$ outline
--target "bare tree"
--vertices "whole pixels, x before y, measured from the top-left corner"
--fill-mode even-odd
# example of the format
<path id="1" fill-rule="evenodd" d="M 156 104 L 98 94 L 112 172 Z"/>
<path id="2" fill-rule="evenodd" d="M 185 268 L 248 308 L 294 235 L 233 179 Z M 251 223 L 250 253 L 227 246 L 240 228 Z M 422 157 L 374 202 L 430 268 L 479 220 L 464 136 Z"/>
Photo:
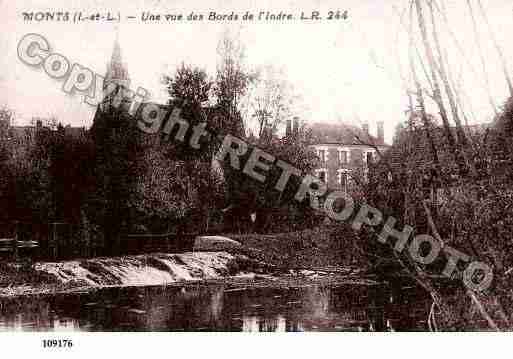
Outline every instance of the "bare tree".
<path id="1" fill-rule="evenodd" d="M 499 44 L 494 33 L 490 24 L 484 8 L 481 2 L 481 0 L 477 0 L 478 5 L 486 24 L 491 38 L 493 42 L 495 48 L 499 55 L 505 79 L 507 83 L 510 94 L 513 98 L 513 84 L 512 84 L 507 65 L 506 59 L 500 45 Z"/>
<path id="2" fill-rule="evenodd" d="M 493 98 L 490 91 L 490 86 L 487 74 L 486 62 L 484 57 L 480 40 L 479 36 L 478 27 L 474 14 L 472 5 L 470 1 L 471 0 L 467 0 L 467 3 L 472 21 L 473 29 L 477 47 L 480 58 L 480 63 L 481 61 L 483 75 L 485 80 L 485 84 L 488 95 L 489 102 L 494 111 L 497 116 L 498 114 L 497 106 Z"/>
<path id="3" fill-rule="evenodd" d="M 258 78 L 252 87 L 249 101 L 251 109 L 251 117 L 256 121 L 257 133 L 259 138 L 263 137 L 265 131 L 270 131 L 273 135 L 278 130 L 279 126 L 283 124 L 286 119 L 291 117 L 296 98 L 293 93 L 292 85 L 286 79 L 283 70 L 279 69 L 272 65 L 267 65 L 258 70 Z"/>
<path id="4" fill-rule="evenodd" d="M 445 132 L 446 138 L 456 158 L 458 164 L 462 173 L 466 172 L 466 167 L 455 139 L 452 133 L 447 111 L 444 102 L 439 81 L 438 71 L 441 65 L 435 58 L 433 48 L 427 32 L 427 27 L 423 12 L 423 8 L 420 0 L 415 0 L 415 4 L 418 23 L 426 53 L 431 74 L 434 89 L 433 98 L 438 107 Z"/>
<path id="5" fill-rule="evenodd" d="M 248 70 L 245 63 L 245 48 L 238 35 L 234 35 L 225 30 L 217 48 L 218 56 L 217 72 L 215 88 L 215 93 L 218 105 L 224 110 L 228 118 L 225 124 L 226 130 L 234 131 L 237 134 L 245 134 L 245 128 L 241 112 L 243 112 L 242 106 L 249 87 L 256 77 L 255 73 Z"/>

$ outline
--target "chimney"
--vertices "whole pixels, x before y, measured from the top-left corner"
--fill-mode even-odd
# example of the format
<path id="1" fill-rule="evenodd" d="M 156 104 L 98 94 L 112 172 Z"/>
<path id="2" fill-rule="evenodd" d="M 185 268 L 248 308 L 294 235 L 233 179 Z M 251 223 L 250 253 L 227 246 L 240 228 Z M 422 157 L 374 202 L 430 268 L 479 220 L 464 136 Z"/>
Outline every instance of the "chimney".
<path id="1" fill-rule="evenodd" d="M 377 138 L 380 143 L 384 143 L 384 122 L 382 121 L 378 121 L 377 124 Z"/>
<path id="2" fill-rule="evenodd" d="M 369 124 L 366 122 L 362 124 L 362 128 L 363 132 L 367 135 L 369 134 Z"/>
<path id="3" fill-rule="evenodd" d="M 291 119 L 287 119 L 286 122 L 286 130 L 285 135 L 287 136 L 291 136 L 292 134 L 292 121 Z"/>
<path id="4" fill-rule="evenodd" d="M 299 117 L 295 116 L 293 119 L 293 130 L 294 134 L 297 134 L 299 129 Z"/>

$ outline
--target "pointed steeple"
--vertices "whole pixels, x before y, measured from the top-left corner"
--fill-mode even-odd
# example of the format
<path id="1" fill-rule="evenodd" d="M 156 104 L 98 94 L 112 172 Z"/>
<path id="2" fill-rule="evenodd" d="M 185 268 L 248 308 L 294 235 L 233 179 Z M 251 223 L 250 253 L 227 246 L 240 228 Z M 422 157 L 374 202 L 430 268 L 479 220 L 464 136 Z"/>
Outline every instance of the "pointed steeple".
<path id="1" fill-rule="evenodd" d="M 111 59 L 111 63 L 122 63 L 121 54 L 121 50 L 119 42 L 119 31 L 116 31 L 116 36 L 114 44 L 113 51 Z"/>
<path id="2" fill-rule="evenodd" d="M 130 80 L 126 64 L 122 60 L 120 43 L 119 42 L 119 32 L 117 28 L 116 32 L 116 36 L 110 63 L 108 63 L 107 70 L 104 83 L 106 88 L 108 83 L 113 82 L 124 87 L 129 88 L 130 86 Z"/>

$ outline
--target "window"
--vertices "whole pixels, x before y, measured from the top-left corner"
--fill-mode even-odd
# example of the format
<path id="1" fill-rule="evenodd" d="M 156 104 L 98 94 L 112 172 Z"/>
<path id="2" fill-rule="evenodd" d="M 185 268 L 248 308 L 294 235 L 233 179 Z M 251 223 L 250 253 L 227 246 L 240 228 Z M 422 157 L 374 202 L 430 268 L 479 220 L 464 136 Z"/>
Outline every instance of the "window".
<path id="1" fill-rule="evenodd" d="M 372 164 L 374 161 L 374 151 L 367 151 L 365 152 L 364 153 L 364 160 L 366 164 Z"/>
<path id="2" fill-rule="evenodd" d="M 328 173 L 327 169 L 323 168 L 324 169 L 319 169 L 315 170 L 315 173 L 316 175 L 322 182 L 327 183 L 328 179 Z"/>
<path id="3" fill-rule="evenodd" d="M 329 153 L 328 149 L 330 149 L 326 146 L 316 146 L 315 149 L 316 154 L 321 164 L 322 163 L 327 163 L 329 160 Z"/>
<path id="4" fill-rule="evenodd" d="M 325 171 L 321 171 L 320 170 L 319 175 L 320 180 L 326 183 L 326 173 Z"/>
<path id="5" fill-rule="evenodd" d="M 348 188 L 350 177 L 349 171 L 345 169 L 339 169 L 337 172 L 337 180 L 338 184 L 343 191 L 346 192 Z"/>
<path id="6" fill-rule="evenodd" d="M 339 153 L 339 163 L 342 164 L 347 164 L 348 162 L 348 151 L 344 150 L 339 150 L 338 155 Z"/>
<path id="7" fill-rule="evenodd" d="M 317 151 L 317 156 L 319 157 L 320 161 L 324 163 L 325 161 L 326 163 L 326 150 L 322 149 L 318 150 Z"/>
<path id="8" fill-rule="evenodd" d="M 339 184 L 340 184 L 342 188 L 346 188 L 347 184 L 347 173 L 340 173 L 340 175 Z"/>

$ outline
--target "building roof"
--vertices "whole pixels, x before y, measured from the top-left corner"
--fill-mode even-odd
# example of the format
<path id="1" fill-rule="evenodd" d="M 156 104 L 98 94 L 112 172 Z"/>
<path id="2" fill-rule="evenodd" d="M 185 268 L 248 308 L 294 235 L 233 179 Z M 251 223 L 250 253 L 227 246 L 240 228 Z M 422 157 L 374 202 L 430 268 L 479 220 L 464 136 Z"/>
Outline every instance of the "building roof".
<path id="1" fill-rule="evenodd" d="M 8 133 L 9 137 L 14 138 L 24 138 L 27 136 L 31 136 L 36 133 L 36 126 L 26 125 L 28 126 L 10 126 L 8 129 Z M 64 127 L 65 134 L 74 137 L 78 137 L 86 132 L 86 127 L 72 127 L 68 125 Z M 50 131 L 52 130 L 48 127 L 43 126 L 42 128 L 46 131 Z"/>
<path id="2" fill-rule="evenodd" d="M 359 127 L 345 123 L 334 124 L 326 123 L 314 123 L 310 126 L 312 133 L 311 144 L 331 144 L 354 145 L 370 144 L 378 146 L 388 146 L 383 140 L 371 135 Z"/>

